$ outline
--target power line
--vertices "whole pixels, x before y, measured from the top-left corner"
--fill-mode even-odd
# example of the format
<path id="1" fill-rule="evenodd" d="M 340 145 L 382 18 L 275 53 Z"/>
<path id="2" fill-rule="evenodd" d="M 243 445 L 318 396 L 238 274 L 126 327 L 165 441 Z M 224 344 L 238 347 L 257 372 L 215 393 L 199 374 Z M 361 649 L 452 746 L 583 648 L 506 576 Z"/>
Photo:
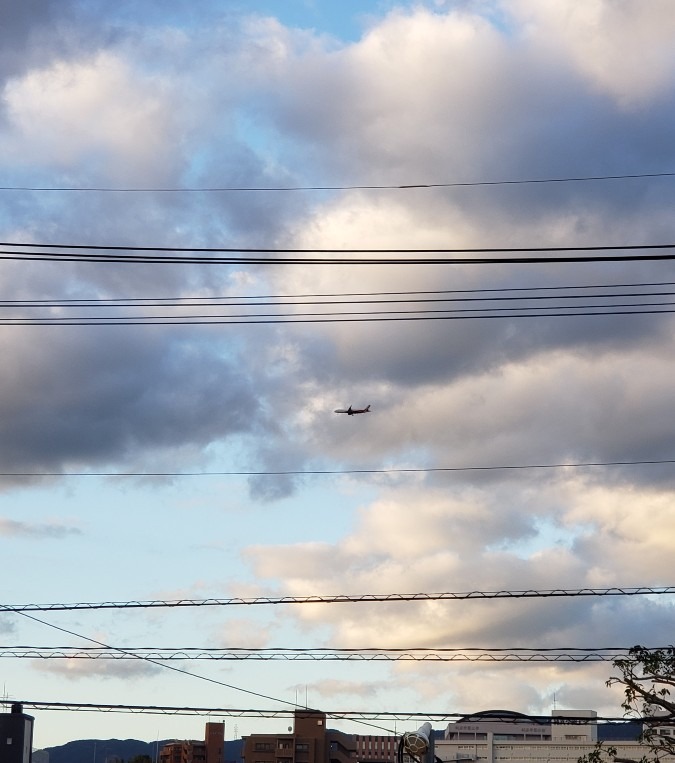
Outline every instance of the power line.
<path id="1" fill-rule="evenodd" d="M 401 190 L 430 189 L 537 184 L 551 184 L 641 179 L 669 178 L 675 176 L 673 172 L 649 173 L 539 178 L 529 179 L 454 182 L 440 183 L 420 183 L 371 185 L 342 185 L 322 186 L 318 185 L 298 186 L 240 186 L 184 187 L 105 187 L 97 186 L 89 187 L 75 186 L 1 186 L 0 191 L 7 192 L 78 192 L 115 193 L 190 193 L 257 192 L 339 191 L 360 190 Z"/>
<path id="2" fill-rule="evenodd" d="M 563 662 L 580 663 L 612 661 L 629 653 L 629 648 L 504 648 L 485 649 L 475 648 L 376 648 L 348 649 L 314 648 L 277 648 L 271 647 L 259 649 L 229 647 L 225 648 L 184 647 L 180 648 L 154 647 L 127 647 L 123 651 L 94 647 L 72 647 L 0 646 L 0 658 L 34 659 L 99 660 L 116 660 L 149 659 L 156 661 L 170 661 L 205 660 L 228 661 L 252 660 L 257 661 L 327 661 L 372 662 L 385 661 L 392 662 L 405 661 L 428 662 Z"/>
<path id="3" fill-rule="evenodd" d="M 171 715 L 213 715 L 229 717 L 282 718 L 292 717 L 295 710 L 236 709 L 231 708 L 117 704 L 56 702 L 16 699 L 11 702 L 18 702 L 26 708 L 38 710 L 58 710 L 79 712 L 83 711 L 160 714 Z M 439 722 L 449 722 L 465 718 L 481 717 L 472 712 L 430 712 L 331 710 L 326 712 L 326 716 L 339 720 L 363 721 L 368 720 L 395 721 L 416 721 L 420 719 Z M 519 715 L 515 717 L 511 714 L 505 713 L 503 717 L 491 712 L 490 719 L 513 723 L 520 723 L 525 719 L 538 723 L 549 725 L 575 725 L 588 723 L 588 717 Z M 594 717 L 594 721 L 601 723 L 611 722 L 648 721 L 649 717 L 628 719 L 624 716 L 602 716 Z"/>
<path id="4" fill-rule="evenodd" d="M 558 318 L 616 316 L 636 316 L 672 314 L 675 309 L 647 309 L 631 310 L 624 309 L 587 312 L 571 312 L 495 314 L 469 315 L 423 315 L 376 317 L 279 318 L 217 318 L 186 320 L 182 319 L 164 319 L 120 320 L 116 319 L 86 320 L 73 319 L 65 321 L 44 319 L 40 320 L 8 319 L 0 320 L 0 326 L 55 327 L 65 328 L 69 327 L 120 326 L 225 326 L 230 325 L 234 326 L 310 324 L 361 323 L 388 322 L 449 321 L 495 319 L 499 320 L 514 319 Z"/>
<path id="5" fill-rule="evenodd" d="M 78 256 L 78 252 L 84 252 L 84 256 L 104 256 L 104 252 L 148 252 L 177 253 L 196 252 L 202 254 L 230 253 L 253 254 L 448 254 L 526 253 L 545 252 L 551 253 L 564 252 L 578 252 L 660 250 L 675 248 L 675 243 L 640 244 L 577 245 L 502 247 L 401 247 L 397 248 L 325 247 L 318 248 L 276 247 L 202 247 L 190 246 L 186 247 L 151 245 L 116 245 L 16 242 L 0 242 L 0 247 L 14 247 L 22 251 L 1 250 L 0 254 L 13 256 L 24 254 L 28 256 L 40 256 L 55 250 L 70 250 L 64 254 L 57 253 L 51 256 L 59 257 Z M 99 255 L 86 254 L 94 251 Z M 29 253 L 27 249 L 36 249 Z M 497 262 L 509 261 L 501 259 Z"/>
<path id="6" fill-rule="evenodd" d="M 582 468 L 622 466 L 659 465 L 675 464 L 675 459 L 659 459 L 657 460 L 632 460 L 542 464 L 497 465 L 446 467 L 409 467 L 341 469 L 271 470 L 241 470 L 185 472 L 14 472 L 0 472 L 0 477 L 14 478 L 95 477 L 142 477 L 163 478 L 243 476 L 337 476 L 380 474 L 395 474 L 444 473 L 482 471 L 495 471 Z"/>
<path id="7" fill-rule="evenodd" d="M 116 609 L 180 608 L 191 607 L 322 604 L 366 603 L 429 601 L 473 600 L 623 596 L 662 595 L 675 595 L 675 586 L 656 587 L 623 587 L 601 588 L 543 589 L 423 593 L 357 594 L 266 597 L 246 598 L 242 597 L 222 598 L 132 601 L 116 602 L 93 602 L 34 604 L 0 604 L 0 612 L 24 613 L 28 612 Z M 90 639 L 101 646 L 105 645 Z"/>
<path id="8" fill-rule="evenodd" d="M 674 302 L 662 297 L 675 297 L 675 291 L 662 289 L 666 284 L 633 284 L 631 290 L 626 290 L 627 285 L 601 285 L 424 291 L 420 292 L 379 293 L 270 296 L 232 297 L 197 297 L 53 300 L 0 300 L 0 310 L 5 313 L 0 320 L 0 325 L 87 325 L 184 325 L 327 322 L 394 320 L 440 320 L 505 317 L 510 318 L 650 314 L 669 311 Z M 16 310 L 67 310 L 70 314 L 31 316 L 5 314 L 10 307 Z M 262 312 L 261 307 L 288 308 L 308 305 L 327 308 L 320 311 Z M 255 312 L 213 312 L 194 314 L 184 312 L 189 307 L 228 310 L 239 307 L 253 308 Z M 133 315 L 118 314 L 122 307 L 142 308 L 152 312 Z M 87 308 L 113 312 L 82 316 L 80 311 Z M 154 310 L 160 307 L 169 307 L 175 309 L 175 314 L 157 314 Z M 454 307 L 458 303 L 471 303 L 471 307 Z M 592 303 L 577 301 L 588 298 L 600 301 Z M 364 308 L 359 310 L 342 309 L 354 305 Z M 625 303 L 617 299 L 631 299 Z"/>
<path id="9" fill-rule="evenodd" d="M 46 309 L 121 308 L 145 307 L 149 308 L 164 307 L 184 308 L 189 307 L 277 307 L 300 306 L 369 305 L 430 304 L 466 302 L 525 302 L 549 300 L 608 299 L 675 296 L 674 291 L 647 291 L 572 294 L 562 293 L 531 294 L 536 289 L 532 288 L 522 295 L 456 296 L 421 297 L 416 294 L 458 294 L 462 292 L 408 292 L 406 297 L 385 298 L 376 293 L 369 299 L 340 299 L 338 295 L 328 295 L 324 298 L 307 299 L 279 296 L 261 301 L 263 297 L 201 297 L 89 299 L 29 300 L 0 300 L 0 308 Z M 488 292 L 513 292 L 521 289 L 486 290 L 476 289 L 463 292 L 473 295 Z M 586 287 L 547 287 L 554 290 L 590 288 Z M 640 307 L 641 303 L 630 303 Z M 595 307 L 586 305 L 581 308 Z"/>
<path id="10" fill-rule="evenodd" d="M 232 685 L 207 676 L 203 676 L 153 659 L 145 656 L 135 655 L 131 652 L 105 643 L 93 638 L 75 632 L 46 621 L 29 614 L 25 611 L 15 610 L 18 614 L 42 625 L 93 643 L 105 649 L 127 654 L 131 657 L 153 665 L 201 680 L 264 699 L 295 707 L 300 707 L 294 703 L 283 700 L 264 694 Z"/>
<path id="11" fill-rule="evenodd" d="M 467 308 L 439 308 L 435 309 L 346 311 L 254 313 L 212 314 L 143 315 L 87 316 L 5 317 L 0 319 L 0 325 L 42 325 L 157 325 L 206 325 L 213 323 L 265 322 L 270 319 L 277 323 L 294 322 L 311 322 L 316 319 L 337 322 L 344 320 L 372 321 L 381 320 L 403 320 L 479 318 L 545 317 L 551 313 L 542 311 L 562 310 L 559 305 L 547 306 L 538 305 L 534 306 L 521 305 L 512 307 L 498 307 L 486 306 Z M 673 310 L 645 310 L 644 308 L 667 307 L 675 304 L 672 299 L 667 301 L 580 305 L 575 305 L 565 315 L 573 316 L 612 315 L 622 313 L 618 308 L 632 308 L 625 314 L 647 314 L 657 312 L 673 312 Z M 518 310 L 522 313 L 513 313 Z"/>
<path id="12" fill-rule="evenodd" d="M 103 642 L 45 621 L 23 611 L 19 611 L 18 614 L 33 621 L 59 631 L 93 643 L 108 650 L 128 654 L 135 659 L 155 665 L 161 668 L 224 687 L 236 691 L 284 705 L 294 709 L 303 707 L 295 703 L 231 684 L 206 676 L 194 673 L 183 668 L 179 668 L 148 656 L 137 655 L 120 648 L 108 645 Z M 359 723 L 386 731 L 392 731 L 375 725 L 364 720 L 358 720 Z"/>
<path id="13" fill-rule="evenodd" d="M 404 296 L 466 294 L 507 294 L 515 292 L 521 293 L 600 289 L 637 288 L 650 288 L 675 286 L 673 281 L 639 282 L 611 284 L 587 284 L 547 286 L 428 290 L 325 293 L 242 295 L 191 296 L 98 298 L 48 299 L 17 300 L 9 299 L 0 299 L 0 307 L 10 306 L 31 307 L 128 306 L 155 306 L 184 305 L 193 301 L 195 305 L 229 303 L 233 300 L 256 300 L 255 304 L 262 304 L 257 300 L 270 300 L 288 305 L 282 300 L 297 299 L 321 299 L 317 304 L 326 304 L 325 300 L 352 297 L 399 297 Z M 611 295 L 596 294 L 597 298 Z M 517 300 L 522 297 L 512 297 Z M 532 299 L 540 298 L 535 295 Z"/>

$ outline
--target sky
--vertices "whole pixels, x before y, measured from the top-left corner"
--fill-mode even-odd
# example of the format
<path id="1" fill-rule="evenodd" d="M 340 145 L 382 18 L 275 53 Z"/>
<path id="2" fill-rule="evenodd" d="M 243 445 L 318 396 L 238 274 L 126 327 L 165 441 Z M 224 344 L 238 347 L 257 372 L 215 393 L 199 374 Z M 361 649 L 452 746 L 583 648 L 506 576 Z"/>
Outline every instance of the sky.
<path id="1" fill-rule="evenodd" d="M 550 262 L 551 248 L 652 246 L 675 243 L 675 44 L 675 5 L 669 0 L 400 0 L 283 0 L 0 1 L 0 234 L 4 254 L 22 244 L 81 247 L 169 247 L 193 257 L 188 263 L 87 261 L 61 257 L 0 260 L 0 514 L 1 602 L 6 605 L 598 588 L 659 588 L 674 584 L 673 545 L 675 362 L 672 261 L 643 259 L 650 249 L 610 251 L 642 260 Z M 0 644 L 11 647 L 218 648 L 588 649 L 672 644 L 673 597 L 662 595 L 55 611 L 0 614 Z M 500 708 L 545 715 L 555 707 L 620 715 L 621 690 L 607 687 L 611 663 L 168 661 L 3 658 L 0 675 L 5 700 L 283 710 L 305 703 L 324 710 L 456 713 Z M 225 720 L 227 738 L 286 728 L 288 721 L 211 715 L 193 717 L 34 710 L 36 748 L 83 738 L 201 738 L 205 720 Z M 195 262 L 197 248 L 268 250 L 268 262 Z M 394 263 L 392 250 L 432 250 L 426 259 L 484 257 L 489 263 Z M 543 255 L 542 263 L 514 263 L 509 248 Z M 333 409 L 371 404 L 365 416 L 336 415 Z M 232 314 L 269 314 L 268 322 L 232 322 Z M 311 262 L 291 262 L 277 250 L 302 250 Z M 343 313 L 335 321 L 304 322 L 308 314 Z M 333 722 L 335 728 L 367 734 L 356 722 Z M 197 323 L 189 315 L 231 316 Z M 484 249 L 482 256 L 438 251 Z M 183 322 L 146 322 L 164 314 Z"/>

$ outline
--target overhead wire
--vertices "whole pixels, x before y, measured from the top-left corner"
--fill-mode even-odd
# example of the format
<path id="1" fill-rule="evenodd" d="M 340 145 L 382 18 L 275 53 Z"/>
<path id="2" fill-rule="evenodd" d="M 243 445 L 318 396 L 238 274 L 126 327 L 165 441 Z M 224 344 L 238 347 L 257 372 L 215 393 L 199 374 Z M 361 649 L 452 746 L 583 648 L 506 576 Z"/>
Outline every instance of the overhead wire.
<path id="1" fill-rule="evenodd" d="M 648 460 L 633 460 L 566 462 L 546 464 L 482 465 L 447 467 L 393 467 L 371 468 L 263 470 L 229 470 L 181 472 L 175 471 L 152 472 L 148 471 L 131 471 L 123 472 L 101 471 L 73 472 L 60 471 L 46 472 L 12 472 L 8 471 L 0 472 L 0 477 L 15 478 L 94 477 L 139 477 L 160 478 L 250 476 L 345 476 L 354 475 L 387 474 L 451 473 L 456 472 L 526 470 L 608 467 L 619 466 L 666 465 L 675 464 L 675 459 L 652 459 Z"/>
<path id="2" fill-rule="evenodd" d="M 0 242 L 0 246 L 12 249 L 0 249 L 0 259 L 12 260 L 150 263 L 265 265 L 343 265 L 502 264 L 534 264 L 600 262 L 623 262 L 641 260 L 673 260 L 675 253 L 662 251 L 675 249 L 675 243 L 640 244 L 577 245 L 501 247 L 404 247 L 400 248 L 326 247 L 299 248 L 295 247 L 188 247 L 149 245 L 113 245 L 19 242 Z M 432 255 L 469 254 L 475 255 L 504 254 L 508 257 L 428 257 Z M 354 254 L 366 255 L 409 255 L 406 257 L 345 257 Z M 579 254 L 618 251 L 642 252 L 642 254 Z M 287 255 L 344 255 L 341 257 L 288 257 Z M 561 252 L 573 252 L 577 254 L 562 256 Z M 518 257 L 514 254 L 531 255 Z M 268 255 L 286 255 L 282 257 Z M 226 256 L 213 257 L 217 254 Z"/>
<path id="3" fill-rule="evenodd" d="M 306 322 L 318 319 L 325 321 L 394 319 L 403 320 L 504 317 L 538 317 L 560 315 L 565 302 L 572 303 L 564 315 L 602 315 L 622 312 L 639 314 L 666 312 L 675 302 L 663 297 L 675 297 L 675 291 L 663 289 L 665 285 L 675 285 L 663 282 L 659 284 L 557 286 L 541 287 L 391 292 L 344 294 L 241 296 L 87 299 L 0 300 L 0 325 L 139 325 L 143 324 L 200 325 L 231 323 Z M 134 315 L 119 314 L 119 310 L 124 307 L 139 308 L 147 312 Z M 222 311 L 194 314 L 184 312 L 190 306 Z M 169 307 L 175 310 L 175 314 L 157 314 L 156 308 Z M 241 307 L 253 308 L 255 312 L 221 312 Z M 25 310 L 48 311 L 46 315 L 24 315 Z M 101 311 L 93 315 L 82 315 L 80 311 L 87 308 Z M 309 305 L 327 309 L 312 311 L 297 308 Z M 262 307 L 280 308 L 275 312 L 261 312 Z M 591 298 L 597 302 L 579 304 L 578 300 Z M 456 303 L 472 304 L 472 307 L 454 307 Z M 364 308 L 360 310 L 343 309 L 356 305 Z M 21 312 L 15 315 L 7 314 L 10 308 Z M 290 312 L 282 312 L 283 307 L 295 309 Z M 634 301 L 618 302 L 620 298 Z M 644 308 L 660 308 L 654 311 Z"/>
<path id="4" fill-rule="evenodd" d="M 106 319 L 0 319 L 0 326 L 26 326 L 41 327 L 48 326 L 64 328 L 73 327 L 114 326 L 233 326 L 315 324 L 406 322 L 526 319 L 618 316 L 639 316 L 673 314 L 675 309 L 617 309 L 609 310 L 525 313 L 455 314 L 450 315 L 430 314 L 375 316 L 307 317 L 265 317 L 219 318 L 167 318 L 119 319 L 112 318 Z"/>
<path id="5" fill-rule="evenodd" d="M 254 192 L 340 191 L 363 190 L 399 190 L 432 189 L 539 184 L 551 184 L 642 179 L 670 178 L 675 176 L 675 172 L 656 172 L 652 173 L 629 173 L 610 175 L 598 175 L 474 181 L 459 181 L 440 183 L 372 184 L 335 185 L 237 186 L 171 187 L 116 187 L 94 186 L 0 186 L 0 192 L 50 192 L 139 193 L 191 193 Z"/>
<path id="6" fill-rule="evenodd" d="M 221 681 L 217 679 L 192 672 L 150 657 L 132 653 L 127 650 L 107 644 L 91 637 L 83 635 L 41 619 L 24 611 L 17 611 L 21 616 L 48 627 L 95 644 L 101 647 L 120 653 L 126 653 L 132 658 L 157 666 L 161 668 L 214 684 L 236 691 L 294 708 L 303 708 L 296 702 L 292 702 Z M 368 726 L 391 732 L 391 730 L 377 726 L 364 720 L 357 721 Z"/>
<path id="7" fill-rule="evenodd" d="M 375 661 L 464 662 L 561 662 L 580 663 L 610 661 L 628 655 L 630 647 L 608 647 L 586 648 L 575 647 L 543 648 L 512 647 L 506 648 L 430 648 L 422 647 L 402 648 L 299 648 L 277 647 L 256 648 L 238 647 L 127 647 L 122 651 L 103 647 L 43 646 L 0 646 L 0 658 L 8 658 L 42 660 L 130 660 L 147 657 L 159 661 L 182 661 L 205 660 L 228 661 L 250 660 L 259 661 L 328 661 L 371 662 Z M 653 647 L 649 650 L 661 649 L 664 647 Z"/>
<path id="8" fill-rule="evenodd" d="M 264 323 L 268 322 L 281 323 L 366 321 L 393 320 L 442 320 L 476 318 L 495 318 L 563 316 L 591 316 L 598 315 L 672 313 L 668 306 L 675 305 L 675 300 L 652 302 L 614 303 L 610 305 L 596 304 L 573 305 L 572 311 L 548 313 L 543 311 L 561 311 L 561 306 L 534 306 L 520 305 L 516 307 L 495 307 L 451 308 L 401 310 L 337 311 L 316 312 L 234 313 L 230 315 L 214 314 L 143 315 L 83 316 L 0 317 L 0 325 L 64 325 L 199 325 L 237 323 Z M 667 308 L 662 310 L 653 310 L 644 308 Z"/>
<path id="9" fill-rule="evenodd" d="M 171 600 L 146 600 L 36 604 L 0 604 L 0 613 L 23 613 L 32 612 L 116 609 L 138 609 L 275 605 L 391 603 L 395 602 L 514 599 L 628 596 L 659 595 L 675 595 L 675 586 L 615 587 L 606 588 L 576 588 L 505 590 L 488 591 L 436 592 L 325 595 L 315 594 L 307 596 L 267 596 L 193 599 L 187 598 Z M 106 646 L 90 639 L 101 646 Z"/>
<path id="10" fill-rule="evenodd" d="M 176 715 L 213 715 L 229 717 L 284 718 L 291 717 L 293 710 L 239 709 L 232 708 L 118 704 L 57 702 L 15 699 L 26 708 L 38 710 L 50 710 L 142 713 Z M 326 710 L 326 715 L 334 719 L 357 721 L 370 720 L 395 721 L 416 721 L 420 719 L 439 722 L 450 722 L 466 718 L 481 717 L 474 712 L 364 711 L 351 710 Z M 520 714 L 516 717 L 505 711 L 503 716 L 491 712 L 490 719 L 503 721 L 509 723 L 521 723 L 524 719 L 549 725 L 565 725 L 588 724 L 588 716 L 541 716 Z M 607 723 L 656 720 L 647 716 L 631 719 L 624 716 L 604 716 L 594 716 L 594 722 Z"/>
<path id="11" fill-rule="evenodd" d="M 213 678 L 193 673 L 184 669 L 163 663 L 150 657 L 136 655 L 122 648 L 115 647 L 93 638 L 70 630 L 46 621 L 29 614 L 25 611 L 17 610 L 16 613 L 37 623 L 95 644 L 106 649 L 127 654 L 132 658 L 169 670 L 186 675 L 260 698 L 296 707 L 301 707 L 294 703 L 257 692 L 232 685 Z"/>
<path id="12" fill-rule="evenodd" d="M 489 289 L 453 290 L 418 292 L 413 291 L 396 293 L 396 297 L 381 298 L 387 293 L 351 295 L 314 295 L 307 296 L 281 295 L 271 297 L 249 296 L 233 296 L 153 298 L 147 297 L 34 300 L 0 299 L 0 308 L 80 309 L 85 308 L 158 307 L 278 307 L 317 305 L 379 305 L 420 303 L 429 304 L 464 302 L 487 302 L 561 300 L 630 298 L 675 296 L 675 291 L 645 291 L 613 293 L 577 294 L 559 293 L 565 290 L 577 290 L 593 288 L 614 288 L 608 285 L 603 287 L 574 286 Z M 490 296 L 412 296 L 435 294 L 442 295 L 463 293 L 474 295 L 490 292 Z M 543 289 L 557 293 L 531 294 Z M 352 296 L 372 297 L 368 299 L 339 298 Z M 522 295 L 505 294 L 513 291 L 526 292 Z M 498 291 L 499 295 L 493 296 Z"/>
<path id="13" fill-rule="evenodd" d="M 320 299 L 322 304 L 327 299 L 354 297 L 394 297 L 419 295 L 498 294 L 562 291 L 599 289 L 638 288 L 651 288 L 675 286 L 675 280 L 654 282 L 607 283 L 512 287 L 430 290 L 319 293 L 239 295 L 138 297 L 65 298 L 53 299 L 0 299 L 0 307 L 11 306 L 33 307 L 102 306 L 138 306 L 147 303 L 152 306 L 184 305 L 186 300 L 200 305 L 211 302 L 217 304 L 224 300 L 227 304 L 232 300 L 255 300 L 258 305 L 260 300 L 270 300 L 287 304 L 282 300 L 297 299 Z"/>

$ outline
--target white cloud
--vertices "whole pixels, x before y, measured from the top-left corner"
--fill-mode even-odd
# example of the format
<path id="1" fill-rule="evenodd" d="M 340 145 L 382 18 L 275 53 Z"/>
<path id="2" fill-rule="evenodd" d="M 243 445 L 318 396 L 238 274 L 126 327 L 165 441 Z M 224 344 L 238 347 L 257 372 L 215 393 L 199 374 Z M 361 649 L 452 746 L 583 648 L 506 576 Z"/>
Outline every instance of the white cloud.
<path id="1" fill-rule="evenodd" d="M 73 61 L 57 61 L 45 69 L 31 71 L 6 83 L 4 97 L 11 134 L 0 144 L 5 159 L 20 163 L 39 162 L 67 172 L 84 162 L 99 169 L 112 180 L 118 177 L 156 182 L 167 175 L 173 163 L 169 144 L 175 119 L 175 108 L 170 104 L 175 95 L 167 78 L 139 75 L 124 58 L 111 52 L 101 52 L 88 59 Z"/>
<path id="2" fill-rule="evenodd" d="M 675 67 L 675 53 L 672 45 L 675 34 L 675 9 L 669 0 L 654 0 L 645 3 L 638 0 L 589 0 L 583 3 L 567 0 L 516 0 L 511 6 L 527 29 L 529 38 L 537 45 L 545 45 L 549 51 L 556 48 L 559 54 L 566 56 L 579 71 L 600 90 L 609 94 L 623 107 L 635 108 L 664 95 L 673 84 Z"/>

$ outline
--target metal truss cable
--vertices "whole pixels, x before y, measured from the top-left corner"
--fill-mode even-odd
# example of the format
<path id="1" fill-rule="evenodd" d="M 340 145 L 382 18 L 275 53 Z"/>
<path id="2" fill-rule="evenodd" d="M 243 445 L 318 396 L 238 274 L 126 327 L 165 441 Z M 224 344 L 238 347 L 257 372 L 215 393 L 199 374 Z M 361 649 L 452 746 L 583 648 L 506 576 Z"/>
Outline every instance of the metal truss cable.
<path id="1" fill-rule="evenodd" d="M 141 713 L 172 715 L 211 715 L 229 717 L 282 718 L 292 717 L 294 710 L 239 709 L 216 707 L 203 707 L 117 704 L 57 702 L 37 701 L 17 698 L 11 701 L 21 703 L 27 709 L 48 710 Z M 358 721 L 416 721 L 420 719 L 439 722 L 450 722 L 465 718 L 479 717 L 473 713 L 449 712 L 439 713 L 435 712 L 373 711 L 332 711 L 325 711 L 327 716 L 334 719 Z M 520 723 L 525 719 L 548 725 L 576 725 L 588 723 L 588 717 L 519 715 L 517 718 L 510 714 L 502 716 L 491 714 L 490 719 L 513 723 Z M 646 721 L 653 720 L 649 717 L 628 719 L 624 716 L 598 716 L 594 721 L 603 722 L 628 722 L 636 720 Z"/>
<path id="2" fill-rule="evenodd" d="M 182 668 L 171 665 L 164 661 L 156 660 L 151 657 L 129 652 L 123 648 L 112 646 L 96 639 L 75 632 L 36 617 L 24 611 L 18 612 L 21 616 L 48 627 L 84 640 L 110 651 L 114 651 L 121 654 L 126 652 L 134 659 L 148 663 L 167 670 L 214 684 L 239 692 L 277 703 L 294 709 L 303 707 L 296 703 L 281 699 L 259 692 L 221 681 L 217 679 L 192 672 Z M 372 725 L 363 720 L 358 722 L 368 725 Z M 390 731 L 380 727 L 372 726 L 381 730 Z"/>
<path id="3" fill-rule="evenodd" d="M 101 477 L 130 478 L 143 477 L 166 478 L 219 477 L 244 476 L 347 476 L 377 474 L 397 474 L 444 473 L 481 471 L 559 469 L 586 468 L 622 466 L 666 465 L 675 463 L 675 459 L 655 459 L 651 460 L 635 460 L 540 464 L 498 465 L 447 467 L 404 467 L 352 469 L 341 469 L 269 470 L 261 471 L 249 470 L 182 472 L 0 472 L 0 477 L 22 478 Z"/>
<path id="4" fill-rule="evenodd" d="M 61 659 L 72 660 L 119 660 L 150 659 L 154 661 L 175 660 L 179 661 L 206 660 L 229 661 L 251 660 L 258 661 L 331 661 L 372 662 L 376 661 L 461 662 L 564 662 L 580 663 L 612 661 L 628 654 L 630 648 L 559 648 L 555 649 L 517 648 L 482 649 L 478 648 L 413 648 L 409 649 L 381 648 L 350 649 L 312 648 L 269 648 L 257 649 L 232 647 L 220 648 L 185 647 L 181 648 L 153 647 L 127 647 L 122 651 L 96 647 L 68 647 L 0 646 L 0 658 L 11 658 L 41 660 Z"/>
<path id="5" fill-rule="evenodd" d="M 7 192 L 78 192 L 115 193 L 169 193 L 173 194 L 188 193 L 257 192 L 339 191 L 360 190 L 399 190 L 434 189 L 491 186 L 501 186 L 535 184 L 551 184 L 643 179 L 670 178 L 675 176 L 674 172 L 579 176 L 525 179 L 497 180 L 433 183 L 342 185 L 323 186 L 319 185 L 295 186 L 231 186 L 209 187 L 107 187 L 95 186 L 91 187 L 73 186 L 1 186 L 0 191 Z"/>
<path id="6" fill-rule="evenodd" d="M 16 610 L 22 616 L 53 629 L 93 643 L 107 650 L 114 651 L 120 654 L 126 653 L 133 659 L 139 660 L 185 675 L 248 694 L 263 699 L 265 699 L 296 707 L 293 703 L 288 702 L 257 692 L 239 687 L 205 676 L 195 674 L 183 669 L 154 660 L 150 657 L 138 655 L 128 652 L 124 649 L 110 645 L 93 638 L 75 632 L 33 616 L 24 611 Z"/>
<path id="7" fill-rule="evenodd" d="M 370 594 L 354 595 L 323 595 L 241 598 L 222 598 L 104 602 L 55 603 L 49 604 L 0 604 L 0 612 L 24 613 L 29 612 L 118 609 L 178 608 L 185 607 L 279 605 L 403 602 L 418 601 L 517 599 L 538 598 L 626 596 L 655 595 L 671 595 L 675 593 L 675 586 L 657 587 L 629 587 L 528 590 L 479 591 L 459 592 Z"/>

